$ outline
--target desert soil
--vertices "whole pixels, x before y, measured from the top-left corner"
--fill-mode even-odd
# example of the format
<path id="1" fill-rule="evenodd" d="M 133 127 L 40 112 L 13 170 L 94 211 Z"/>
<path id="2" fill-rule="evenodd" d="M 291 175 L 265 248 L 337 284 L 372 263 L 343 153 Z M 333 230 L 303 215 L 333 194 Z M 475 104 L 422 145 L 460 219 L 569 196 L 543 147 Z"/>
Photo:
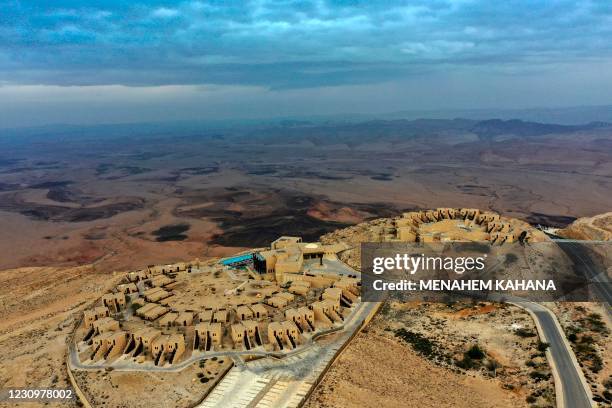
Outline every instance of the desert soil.
<path id="1" fill-rule="evenodd" d="M 428 408 L 453 407 L 514 407 L 523 405 L 521 400 L 514 392 L 502 389 L 497 381 L 480 378 L 479 376 L 458 374 L 438 366 L 419 356 L 405 343 L 384 331 L 382 322 L 374 320 L 367 329 L 359 333 L 334 363 L 305 406 L 309 408 L 322 407 L 370 407 L 374 408 L 389 407 L 405 408 L 410 407 Z"/>

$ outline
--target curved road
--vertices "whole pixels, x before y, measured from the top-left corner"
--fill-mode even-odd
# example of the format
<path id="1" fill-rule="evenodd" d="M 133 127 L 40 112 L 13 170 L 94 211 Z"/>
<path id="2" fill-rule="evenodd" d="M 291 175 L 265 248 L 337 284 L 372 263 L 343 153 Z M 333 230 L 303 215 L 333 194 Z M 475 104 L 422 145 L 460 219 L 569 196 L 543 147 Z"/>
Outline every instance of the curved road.
<path id="1" fill-rule="evenodd" d="M 555 378 L 555 386 L 562 389 L 556 394 L 561 396 L 564 402 L 558 401 L 558 407 L 579 408 L 588 408 L 592 407 L 591 397 L 585 389 L 586 383 L 583 379 L 583 375 L 575 360 L 573 352 L 565 339 L 565 335 L 560 327 L 557 323 L 554 314 L 547 308 L 539 304 L 532 302 L 520 302 L 518 305 L 530 311 L 535 319 L 544 341 L 550 344 L 549 350 L 552 361 L 553 368 L 558 374 L 558 378 Z"/>
<path id="2" fill-rule="evenodd" d="M 554 315 L 548 308 L 533 302 L 517 302 L 518 305 L 530 311 L 537 322 L 538 328 L 545 339 L 550 345 L 549 350 L 553 365 L 559 377 L 555 379 L 556 386 L 561 388 L 562 407 L 590 407 L 594 405 L 591 399 L 590 390 L 582 372 L 576 361 L 573 351 Z M 548 234 L 573 263 L 574 272 L 593 283 L 590 287 L 597 299 L 606 304 L 606 310 L 609 315 L 611 314 L 612 291 L 606 269 L 595 259 L 591 255 L 591 250 L 580 241 L 572 240 L 567 240 L 552 234 Z"/>
<path id="3" fill-rule="evenodd" d="M 574 271 L 577 275 L 581 275 L 591 283 L 590 287 L 593 291 L 597 301 L 607 303 L 606 311 L 610 314 L 610 305 L 612 302 L 612 287 L 605 266 L 591 256 L 592 250 L 583 242 L 575 240 L 563 239 L 555 235 L 549 234 L 557 244 L 571 260 L 574 266 Z M 603 241 L 592 241 L 592 245 L 609 245 L 609 242 Z M 605 255 L 610 257 L 610 254 Z"/>

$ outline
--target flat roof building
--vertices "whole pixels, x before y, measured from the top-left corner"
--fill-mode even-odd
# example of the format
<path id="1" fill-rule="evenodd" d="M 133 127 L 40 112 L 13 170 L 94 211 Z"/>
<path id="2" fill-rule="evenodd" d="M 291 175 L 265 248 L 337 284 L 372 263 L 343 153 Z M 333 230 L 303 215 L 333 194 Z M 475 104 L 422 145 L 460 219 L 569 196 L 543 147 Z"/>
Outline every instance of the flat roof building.
<path id="1" fill-rule="evenodd" d="M 150 327 L 146 327 L 136 331 L 134 334 L 134 339 L 136 342 L 135 355 L 140 353 L 147 354 L 152 354 L 152 346 L 154 339 L 161 335 L 160 331 Z"/>
<path id="2" fill-rule="evenodd" d="M 220 309 L 220 310 L 215 311 L 212 317 L 212 322 L 215 323 L 225 323 L 229 321 L 229 315 L 228 311 L 224 309 Z"/>
<path id="3" fill-rule="evenodd" d="M 268 317 L 268 311 L 265 306 L 259 303 L 258 303 L 251 306 L 251 309 L 255 318 L 259 319 Z"/>
<path id="4" fill-rule="evenodd" d="M 159 326 L 162 327 L 171 327 L 174 323 L 178 316 L 178 313 L 174 312 L 171 312 L 166 314 L 160 318 L 156 321 Z"/>
<path id="5" fill-rule="evenodd" d="M 241 305 L 236 308 L 236 314 L 239 320 L 251 319 L 253 316 L 253 312 L 250 307 L 243 305 Z"/>
<path id="6" fill-rule="evenodd" d="M 220 346 L 222 342 L 223 331 L 221 323 L 200 323 L 195 326 L 195 331 L 196 335 L 194 348 L 206 351 L 212 350 L 214 346 Z"/>
<path id="7" fill-rule="evenodd" d="M 101 319 L 97 320 L 92 323 L 92 326 L 95 332 L 96 333 L 101 334 L 110 331 L 120 330 L 119 322 L 110 317 L 106 317 Z"/>
<path id="8" fill-rule="evenodd" d="M 191 312 L 180 312 L 176 320 L 175 319 L 175 324 L 179 326 L 183 326 L 183 327 L 192 325 L 194 318 L 194 314 Z"/>
<path id="9" fill-rule="evenodd" d="M 271 306 L 277 308 L 284 308 L 289 302 L 286 297 L 278 296 L 280 295 L 276 295 L 266 299 L 266 303 Z"/>
<path id="10" fill-rule="evenodd" d="M 127 283 L 125 284 L 119 284 L 117 287 L 119 291 L 125 294 L 135 293 L 139 291 L 135 283 Z"/>

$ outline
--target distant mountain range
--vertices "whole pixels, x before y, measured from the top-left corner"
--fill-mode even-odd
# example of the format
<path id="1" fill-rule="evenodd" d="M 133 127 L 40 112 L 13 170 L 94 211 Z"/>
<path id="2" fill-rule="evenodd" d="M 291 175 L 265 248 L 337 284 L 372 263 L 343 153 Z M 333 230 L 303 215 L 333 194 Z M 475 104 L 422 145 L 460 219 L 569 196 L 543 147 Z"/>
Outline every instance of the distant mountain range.
<path id="1" fill-rule="evenodd" d="M 467 119 L 422 119 L 410 120 L 400 119 L 398 120 L 376 120 L 353 123 L 336 123 L 330 122 L 325 124 L 305 122 L 284 122 L 274 126 L 255 128 L 244 134 L 251 141 L 258 139 L 263 143 L 280 143 L 289 141 L 293 142 L 304 140 L 319 144 L 345 143 L 350 145 L 368 141 L 399 140 L 410 137 L 421 137 L 434 138 L 438 136 L 448 136 L 473 133 L 483 140 L 499 136 L 526 137 L 535 137 L 554 134 L 566 134 L 581 131 L 590 131 L 607 128 L 612 128 L 612 124 L 597 122 L 581 125 L 562 125 L 531 122 L 514 119 L 509 120 L 491 119 L 482 121 Z"/>
<path id="2" fill-rule="evenodd" d="M 494 119 L 477 122 L 470 130 L 482 137 L 488 137 L 508 134 L 522 137 L 537 136 L 548 134 L 553 134 L 572 133 L 578 131 L 584 131 L 597 129 L 601 128 L 612 127 L 611 124 L 603 122 L 593 122 L 582 125 L 565 125 L 530 122 L 515 119 L 509 120 Z"/>
<path id="3" fill-rule="evenodd" d="M 303 117 L 294 119 L 299 120 L 320 121 L 341 121 L 360 122 L 377 119 L 384 120 L 394 120 L 399 119 L 414 120 L 423 118 L 432 119 L 442 119 L 465 118 L 476 120 L 486 120 L 494 118 L 504 120 L 517 119 L 530 122 L 551 123 L 565 125 L 576 125 L 594 122 L 605 122 L 612 123 L 612 105 L 601 105 L 599 106 L 583 106 L 552 108 L 501 109 L 455 109 L 433 110 L 408 110 L 377 114 L 351 114 Z"/>
<path id="4" fill-rule="evenodd" d="M 488 138 L 506 135 L 518 137 L 532 137 L 550 134 L 563 134 L 607 128 L 612 128 L 612 124 L 598 121 L 585 124 L 573 125 L 534 122 L 517 119 L 491 119 L 481 120 L 457 118 L 455 119 L 376 119 L 360 121 L 345 121 L 289 120 L 222 123 L 218 122 L 179 122 L 80 126 L 74 125 L 60 125 L 0 130 L 0 142 L 24 143 L 33 141 L 106 140 L 129 138 L 133 140 L 148 140 L 172 138 L 181 138 L 190 139 L 207 138 L 218 141 L 228 138 L 256 140 L 266 143 L 294 142 L 301 140 L 330 143 L 354 143 L 377 138 L 394 139 L 409 137 L 426 137 L 456 134 L 457 132 L 474 134 L 481 138 Z"/>

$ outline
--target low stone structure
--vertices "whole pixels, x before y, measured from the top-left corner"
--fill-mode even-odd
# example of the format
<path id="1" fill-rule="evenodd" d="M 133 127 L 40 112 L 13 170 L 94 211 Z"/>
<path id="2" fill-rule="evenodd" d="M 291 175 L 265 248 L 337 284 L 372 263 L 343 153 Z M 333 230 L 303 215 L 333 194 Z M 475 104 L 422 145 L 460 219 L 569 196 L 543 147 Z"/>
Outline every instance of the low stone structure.
<path id="1" fill-rule="evenodd" d="M 337 260 L 336 255 L 345 245 L 322 245 L 318 243 L 305 243 L 298 237 L 282 237 L 272 243 L 269 248 L 249 255 L 239 255 L 217 266 L 212 264 L 195 274 L 191 273 L 194 263 L 180 263 L 148 267 L 143 270 L 129 272 L 113 291 L 103 295 L 98 306 L 84 312 L 82 334 L 76 337 L 78 354 L 82 361 L 109 364 L 144 364 L 148 367 L 169 365 L 208 352 L 227 350 L 290 351 L 301 345 L 305 339 L 330 326 L 342 324 L 341 308 L 349 308 L 359 297 L 358 281 L 350 270 L 343 274 L 319 268 L 326 259 Z M 265 259 L 264 272 L 258 271 L 258 261 Z M 185 303 L 184 295 L 193 303 Z M 191 282 L 196 282 L 195 287 L 190 288 Z"/>

